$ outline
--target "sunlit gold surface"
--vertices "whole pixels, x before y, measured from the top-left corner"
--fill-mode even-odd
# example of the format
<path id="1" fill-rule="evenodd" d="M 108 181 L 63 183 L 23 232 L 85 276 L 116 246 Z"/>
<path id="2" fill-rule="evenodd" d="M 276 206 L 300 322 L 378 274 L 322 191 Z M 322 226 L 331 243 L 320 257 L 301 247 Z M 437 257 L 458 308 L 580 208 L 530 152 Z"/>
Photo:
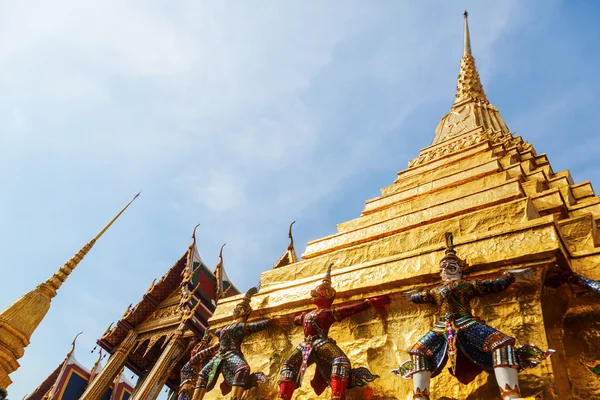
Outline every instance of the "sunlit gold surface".
<path id="1" fill-rule="evenodd" d="M 309 242 L 300 262 L 261 274 L 261 291 L 251 299 L 255 318 L 293 315 L 311 308 L 308 291 L 318 284 L 327 265 L 334 262 L 332 280 L 338 295 L 336 303 L 341 304 L 380 294 L 389 294 L 393 300 L 386 313 L 371 311 L 334 325 L 330 334 L 349 356 L 355 367 L 364 366 L 382 377 L 366 387 L 349 390 L 348 399 L 410 399 L 413 383 L 394 376 L 389 372 L 407 358 L 407 350 L 433 325 L 435 308 L 427 305 L 414 305 L 401 298 L 400 292 L 439 284 L 438 263 L 443 254 L 445 232 L 454 232 L 457 252 L 471 264 L 466 271 L 469 277 L 496 277 L 504 270 L 526 268 L 508 291 L 474 301 L 474 312 L 494 327 L 517 338 L 517 345 L 528 343 L 556 349 L 556 354 L 548 361 L 519 375 L 523 395 L 528 396 L 543 389 L 547 399 L 588 399 L 600 396 L 600 381 L 586 370 L 579 360 L 589 362 L 600 357 L 600 301 L 592 295 L 566 285 L 555 289 L 544 285 L 546 279 L 561 270 L 571 270 L 594 279 L 600 279 L 600 238 L 596 223 L 600 215 L 600 201 L 588 182 L 574 183 L 568 171 L 554 172 L 544 154 L 537 154 L 532 145 L 511 134 L 496 108 L 490 105 L 483 91 L 471 52 L 466 25 L 465 52 L 461 65 L 456 100 L 451 111 L 439 124 L 433 144 L 423 150 L 379 197 L 368 200 L 361 216 L 338 225 L 335 234 Z M 252 399 L 272 399 L 276 395 L 279 368 L 283 357 L 302 336 L 300 328 L 286 332 L 275 326 L 265 332 L 249 337 L 242 348 L 252 370 L 265 372 L 270 382 L 248 393 Z M 494 376 L 484 373 L 468 385 L 462 385 L 445 371 L 432 382 L 432 399 L 499 399 L 499 392 Z M 232 310 L 239 298 L 221 300 L 210 322 L 214 328 L 229 322 Z M 307 380 L 296 392 L 294 399 L 316 399 Z M 206 399 L 221 399 L 218 389 L 207 394 Z M 329 398 L 328 390 L 320 398 Z"/>
<path id="2" fill-rule="evenodd" d="M 356 366 L 366 366 L 383 377 L 364 389 L 351 390 L 348 397 L 381 399 L 408 398 L 411 389 L 410 382 L 397 379 L 388 372 L 406 357 L 406 350 L 432 325 L 434 308 L 409 304 L 398 297 L 399 292 L 437 283 L 437 263 L 443 255 L 443 233 L 449 231 L 455 232 L 457 251 L 470 262 L 470 276 L 497 276 L 503 269 L 531 268 L 531 276 L 519 280 L 508 292 L 479 300 L 474 308 L 489 324 L 517 338 L 518 343 L 532 343 L 557 349 L 557 358 L 521 375 L 524 395 L 545 387 L 547 398 L 589 398 L 598 393 L 600 387 L 579 362 L 579 357 L 591 359 L 600 342 L 593 323 L 586 335 L 584 327 L 586 318 L 600 313 L 598 306 L 592 301 L 582 308 L 570 288 L 564 288 L 562 297 L 555 301 L 543 286 L 546 272 L 569 268 L 594 279 L 600 279 L 600 251 L 595 214 L 577 212 L 597 203 L 588 184 L 574 185 L 568 172 L 553 173 L 545 156 L 535 154 L 531 146 L 517 138 L 498 144 L 491 138 L 471 149 L 463 149 L 465 157 L 450 156 L 434 170 L 425 165 L 412 167 L 421 170 L 421 174 L 406 170 L 394 184 L 398 191 L 384 191 L 382 198 L 369 200 L 362 217 L 339 225 L 337 234 L 309 243 L 303 260 L 294 265 L 262 273 L 260 293 L 253 297 L 253 306 L 261 316 L 290 315 L 311 308 L 307 292 L 319 282 L 326 265 L 332 262 L 336 265 L 332 278 L 341 303 L 379 294 L 391 294 L 393 302 L 386 316 L 371 312 L 333 326 L 332 335 L 350 356 Z M 269 373 L 270 383 L 252 393 L 257 398 L 271 398 L 276 389 L 277 374 L 281 358 L 300 337 L 300 329 L 287 333 L 274 327 L 266 333 L 251 337 L 245 345 L 244 351 L 252 367 Z M 432 399 L 463 399 L 498 398 L 495 380 L 484 373 L 468 386 L 462 386 L 445 372 L 433 381 Z M 237 298 L 220 302 L 211 322 L 215 327 L 226 323 Z M 470 171 L 488 163 L 494 159 L 494 167 L 477 174 L 461 172 L 456 163 Z M 297 392 L 299 399 L 315 398 L 307 385 Z M 453 186 L 427 184 L 453 176 Z M 572 388 L 571 382 L 581 382 L 582 388 Z M 212 391 L 206 398 L 219 398 Z"/>

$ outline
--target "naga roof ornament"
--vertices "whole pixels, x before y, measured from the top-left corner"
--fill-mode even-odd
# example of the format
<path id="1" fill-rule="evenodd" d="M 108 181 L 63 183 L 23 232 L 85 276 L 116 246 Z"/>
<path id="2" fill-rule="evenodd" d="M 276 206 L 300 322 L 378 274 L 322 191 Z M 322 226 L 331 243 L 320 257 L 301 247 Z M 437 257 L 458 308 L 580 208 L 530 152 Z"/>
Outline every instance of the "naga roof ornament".
<path id="1" fill-rule="evenodd" d="M 274 269 L 282 267 L 298 262 L 298 258 L 294 246 L 294 242 L 292 234 L 292 227 L 295 222 L 294 220 L 290 225 L 288 235 L 290 242 L 286 250 L 276 263 L 273 268 Z"/>

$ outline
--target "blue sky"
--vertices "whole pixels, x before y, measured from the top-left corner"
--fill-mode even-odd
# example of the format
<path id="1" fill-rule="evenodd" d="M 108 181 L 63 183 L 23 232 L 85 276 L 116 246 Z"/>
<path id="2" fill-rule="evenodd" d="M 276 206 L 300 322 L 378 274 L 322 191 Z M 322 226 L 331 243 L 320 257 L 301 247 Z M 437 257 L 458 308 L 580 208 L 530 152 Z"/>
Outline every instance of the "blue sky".
<path id="1" fill-rule="evenodd" d="M 200 223 L 197 246 L 208 265 L 216 265 L 220 244 L 228 242 L 224 252 L 227 273 L 243 290 L 259 282 L 259 273 L 272 267 L 287 245 L 287 225 L 294 219 L 297 250 L 301 254 L 307 241 L 335 232 L 335 224 L 358 216 L 366 200 L 375 196 L 433 139 L 435 126 L 452 105 L 462 48 L 462 10 L 469 9 L 473 52 L 488 96 L 511 129 L 533 143 L 538 153 L 547 153 L 555 171 L 570 169 L 575 180 L 600 184 L 600 167 L 597 162 L 600 52 L 599 3 L 592 0 L 573 2 L 555 0 L 483 2 L 479 1 L 278 2 L 118 1 L 0 1 L 0 247 L 3 288 L 0 292 L 0 308 L 4 308 L 51 275 L 107 222 L 139 189 L 144 192 L 119 222 L 107 233 L 61 289 L 49 313 L 33 337 L 8 392 L 16 400 L 32 390 L 63 359 L 75 334 L 83 330 L 76 356 L 89 367 L 96 357 L 89 352 L 109 324 L 121 316 L 128 304 L 137 302 L 154 278 L 160 277 L 186 250 L 194 224 Z"/>

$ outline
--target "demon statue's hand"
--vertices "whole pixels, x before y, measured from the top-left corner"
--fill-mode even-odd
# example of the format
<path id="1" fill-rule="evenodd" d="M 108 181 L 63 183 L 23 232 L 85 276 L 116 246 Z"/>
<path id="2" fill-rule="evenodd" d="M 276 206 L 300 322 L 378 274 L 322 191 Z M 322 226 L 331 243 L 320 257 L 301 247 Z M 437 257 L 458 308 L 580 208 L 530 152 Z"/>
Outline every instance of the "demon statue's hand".
<path id="1" fill-rule="evenodd" d="M 390 305 L 390 300 L 389 296 L 385 295 L 386 296 L 378 296 L 367 299 L 370 303 L 375 309 L 385 309 L 385 308 L 389 303 Z"/>
<path id="2" fill-rule="evenodd" d="M 413 295 L 417 293 L 419 293 L 415 290 L 408 290 L 410 291 L 405 291 L 400 293 L 402 299 L 406 300 L 411 301 Z"/>

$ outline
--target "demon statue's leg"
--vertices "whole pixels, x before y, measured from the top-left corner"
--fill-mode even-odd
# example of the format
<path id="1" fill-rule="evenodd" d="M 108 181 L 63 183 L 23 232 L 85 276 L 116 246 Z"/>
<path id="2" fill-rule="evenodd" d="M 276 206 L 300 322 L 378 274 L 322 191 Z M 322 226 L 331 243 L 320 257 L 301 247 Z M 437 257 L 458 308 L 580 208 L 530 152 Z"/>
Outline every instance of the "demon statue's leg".
<path id="1" fill-rule="evenodd" d="M 431 373 L 430 371 L 420 371 L 422 372 L 417 372 L 412 375 L 414 392 L 413 390 L 413 400 L 429 400 Z"/>
<path id="2" fill-rule="evenodd" d="M 212 360 L 207 364 L 205 365 L 199 374 L 197 380 L 196 384 L 196 388 L 193 395 L 193 400 L 203 400 L 206 393 L 206 389 L 208 382 L 212 364 Z"/>
<path id="3" fill-rule="evenodd" d="M 231 399 L 234 400 L 240 400 L 243 393 L 244 393 L 246 385 L 250 376 L 250 366 L 246 362 L 242 360 L 244 362 L 239 362 L 235 369 L 234 376 L 232 384 L 233 389 Z"/>
<path id="4" fill-rule="evenodd" d="M 418 352 L 414 348 L 411 351 L 411 356 L 413 367 L 413 372 L 412 376 L 413 382 L 413 400 L 429 400 L 431 375 L 432 375 L 431 369 L 429 366 L 429 361 L 423 354 L 414 354 Z"/>
<path id="5" fill-rule="evenodd" d="M 193 396 L 193 400 L 202 400 L 204 397 L 206 392 L 206 388 L 198 387 L 197 387 L 194 392 Z"/>
<path id="6" fill-rule="evenodd" d="M 299 349 L 294 349 L 287 359 L 287 360 L 283 362 L 280 373 L 279 390 L 278 399 L 291 400 L 295 389 L 295 387 L 302 363 L 302 353 Z"/>
<path id="7" fill-rule="evenodd" d="M 347 357 L 344 355 L 336 357 L 332 362 L 331 377 L 332 400 L 341 400 L 345 399 L 346 389 L 348 385 L 351 373 L 351 365 Z"/>
<path id="8" fill-rule="evenodd" d="M 288 381 L 281 381 L 279 386 L 279 390 L 278 399 L 289 400 L 291 400 L 293 395 L 295 388 L 294 382 Z"/>
<path id="9" fill-rule="evenodd" d="M 232 390 L 232 394 L 231 399 L 234 400 L 240 400 L 245 390 L 244 387 L 239 386 L 235 386 Z"/>
<path id="10" fill-rule="evenodd" d="M 348 380 L 345 380 L 338 377 L 332 377 L 331 382 L 332 395 L 331 398 L 333 400 L 344 400 L 345 398 L 346 389 L 348 385 Z"/>
<path id="11" fill-rule="evenodd" d="M 518 364 L 516 355 L 513 347 L 511 344 L 502 346 L 493 350 L 494 371 L 501 393 L 502 399 L 507 400 L 522 399 L 518 382 Z"/>

